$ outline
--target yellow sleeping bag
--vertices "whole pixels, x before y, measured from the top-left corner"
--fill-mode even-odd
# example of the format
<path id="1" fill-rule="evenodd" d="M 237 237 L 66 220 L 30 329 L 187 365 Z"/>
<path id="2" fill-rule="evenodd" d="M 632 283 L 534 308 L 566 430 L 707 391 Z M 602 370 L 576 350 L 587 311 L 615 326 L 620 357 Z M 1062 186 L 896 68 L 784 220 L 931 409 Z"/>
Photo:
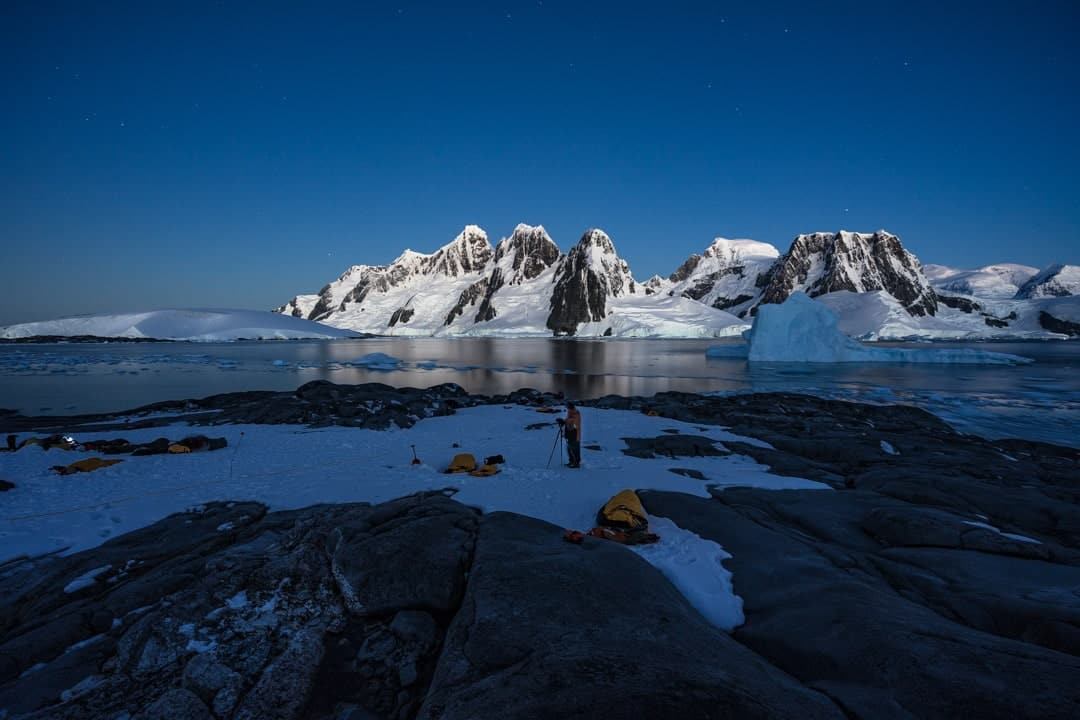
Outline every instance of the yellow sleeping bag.
<path id="1" fill-rule="evenodd" d="M 635 530 L 648 528 L 647 516 L 639 498 L 633 490 L 625 489 L 614 496 L 597 512 L 597 524 L 601 526 L 623 528 Z"/>
<path id="2" fill-rule="evenodd" d="M 473 455 L 469 453 L 463 453 L 455 455 L 445 473 L 465 473 L 474 471 L 477 468 L 475 459 Z"/>

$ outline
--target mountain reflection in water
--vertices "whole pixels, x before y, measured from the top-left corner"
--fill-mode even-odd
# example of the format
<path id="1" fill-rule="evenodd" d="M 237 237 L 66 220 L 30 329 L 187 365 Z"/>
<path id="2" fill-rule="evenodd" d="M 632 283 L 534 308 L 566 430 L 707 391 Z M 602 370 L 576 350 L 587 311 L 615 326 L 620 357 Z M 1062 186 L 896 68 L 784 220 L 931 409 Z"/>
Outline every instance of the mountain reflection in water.
<path id="1" fill-rule="evenodd" d="M 1035 357 L 1036 363 L 1027 366 L 848 363 L 827 365 L 748 364 L 742 358 L 705 358 L 706 347 L 726 341 L 692 340 L 578 340 L 545 338 L 511 339 L 481 338 L 453 339 L 376 338 L 360 340 L 206 343 L 0 345 L 0 406 L 31 414 L 66 414 L 122 410 L 154 402 L 245 390 L 288 391 L 317 378 L 338 383 L 380 382 L 396 386 L 424 387 L 452 381 L 472 393 L 503 394 L 526 386 L 582 399 L 608 395 L 649 395 L 664 391 L 739 393 L 781 391 L 874 402 L 901 402 L 927 408 L 965 430 L 991 436 L 1018 436 L 1076 445 L 1075 430 L 1080 424 L 1080 342 L 979 343 L 978 348 Z M 401 361 L 395 370 L 380 370 L 355 363 L 370 353 L 383 353 Z M 963 346 L 955 343 L 938 343 L 934 347 Z"/>

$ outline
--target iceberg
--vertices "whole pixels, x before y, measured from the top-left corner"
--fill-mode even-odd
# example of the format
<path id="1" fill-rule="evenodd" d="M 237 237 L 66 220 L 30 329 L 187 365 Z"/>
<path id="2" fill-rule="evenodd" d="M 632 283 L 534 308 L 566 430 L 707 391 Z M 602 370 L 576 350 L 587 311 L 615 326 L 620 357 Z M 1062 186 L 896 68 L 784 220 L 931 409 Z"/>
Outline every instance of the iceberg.
<path id="1" fill-rule="evenodd" d="M 801 292 L 795 292 L 784 303 L 760 305 L 753 326 L 745 333 L 748 343 L 748 362 L 789 362 L 812 363 L 863 362 L 989 364 L 1016 364 L 1031 363 L 1031 359 L 1020 356 L 968 348 L 952 349 L 922 349 L 866 346 L 847 336 L 838 328 L 838 317 L 832 310 Z M 710 348 L 706 354 L 713 357 L 732 356 L 729 347 L 721 351 Z"/>

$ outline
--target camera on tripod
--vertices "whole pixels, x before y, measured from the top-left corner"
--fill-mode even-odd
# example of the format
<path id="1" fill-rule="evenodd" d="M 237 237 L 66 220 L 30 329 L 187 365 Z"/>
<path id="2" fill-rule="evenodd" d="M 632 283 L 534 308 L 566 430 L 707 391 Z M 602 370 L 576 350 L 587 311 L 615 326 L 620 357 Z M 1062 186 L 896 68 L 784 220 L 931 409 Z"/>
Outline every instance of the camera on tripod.
<path id="1" fill-rule="evenodd" d="M 557 418 L 556 420 L 557 424 L 561 427 L 565 425 L 565 421 L 566 422 L 564 418 Z"/>

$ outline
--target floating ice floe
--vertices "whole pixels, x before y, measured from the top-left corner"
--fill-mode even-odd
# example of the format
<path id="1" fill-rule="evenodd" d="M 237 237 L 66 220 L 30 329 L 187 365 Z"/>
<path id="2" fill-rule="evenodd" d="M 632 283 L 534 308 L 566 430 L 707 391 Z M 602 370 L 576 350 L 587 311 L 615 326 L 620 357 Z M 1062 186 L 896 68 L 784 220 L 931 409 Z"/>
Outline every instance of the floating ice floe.
<path id="1" fill-rule="evenodd" d="M 350 365 L 366 367 L 371 370 L 393 371 L 400 368 L 402 361 L 399 359 L 383 353 L 376 352 L 365 355 L 351 362 Z"/>

